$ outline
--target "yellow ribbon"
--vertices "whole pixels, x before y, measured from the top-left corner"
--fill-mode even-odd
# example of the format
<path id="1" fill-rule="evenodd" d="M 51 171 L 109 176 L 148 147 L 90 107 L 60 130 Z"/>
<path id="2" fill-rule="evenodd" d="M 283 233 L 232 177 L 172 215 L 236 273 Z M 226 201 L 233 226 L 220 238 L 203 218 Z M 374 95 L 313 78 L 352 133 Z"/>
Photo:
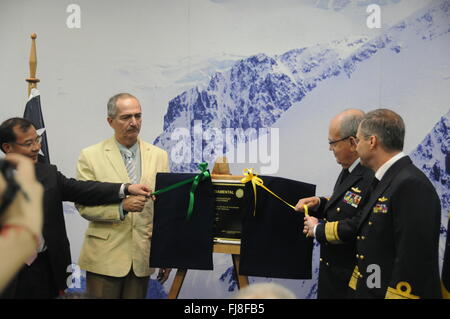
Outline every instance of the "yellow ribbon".
<path id="1" fill-rule="evenodd" d="M 253 213 L 254 217 L 256 213 L 257 194 L 256 190 L 256 186 L 259 186 L 280 200 L 288 206 L 295 210 L 295 206 L 292 205 L 273 192 L 265 186 L 262 179 L 255 174 L 253 173 L 253 169 L 244 169 L 244 173 L 243 171 L 244 176 L 241 180 L 242 183 L 252 182 L 253 189 L 254 193 L 254 215 Z M 304 211 L 306 216 L 309 216 L 308 211 L 308 206 L 304 204 Z"/>
<path id="2" fill-rule="evenodd" d="M 303 205 L 304 209 L 304 213 L 306 217 L 307 215 L 309 218 L 308 207 L 307 205 Z"/>

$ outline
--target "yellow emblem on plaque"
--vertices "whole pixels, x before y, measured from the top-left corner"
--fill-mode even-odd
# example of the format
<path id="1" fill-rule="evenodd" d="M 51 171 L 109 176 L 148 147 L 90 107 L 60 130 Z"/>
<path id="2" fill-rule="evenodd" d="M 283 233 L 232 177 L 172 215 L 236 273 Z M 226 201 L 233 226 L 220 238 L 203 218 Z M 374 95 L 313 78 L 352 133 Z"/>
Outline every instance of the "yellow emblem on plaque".
<path id="1" fill-rule="evenodd" d="M 244 195 L 244 190 L 241 188 L 240 188 L 236 190 L 235 194 L 237 198 L 242 198 Z"/>

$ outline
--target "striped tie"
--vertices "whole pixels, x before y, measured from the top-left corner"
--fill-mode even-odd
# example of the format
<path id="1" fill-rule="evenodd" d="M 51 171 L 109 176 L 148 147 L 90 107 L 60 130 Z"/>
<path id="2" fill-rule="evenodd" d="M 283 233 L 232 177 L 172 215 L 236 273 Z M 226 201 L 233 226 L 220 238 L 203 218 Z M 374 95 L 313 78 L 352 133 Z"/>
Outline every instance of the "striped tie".
<path id="1" fill-rule="evenodd" d="M 125 150 L 124 153 L 125 161 L 126 165 L 126 169 L 131 182 L 134 184 L 137 184 L 138 182 L 138 178 L 136 168 L 136 164 L 134 158 L 134 153 L 129 150 Z"/>

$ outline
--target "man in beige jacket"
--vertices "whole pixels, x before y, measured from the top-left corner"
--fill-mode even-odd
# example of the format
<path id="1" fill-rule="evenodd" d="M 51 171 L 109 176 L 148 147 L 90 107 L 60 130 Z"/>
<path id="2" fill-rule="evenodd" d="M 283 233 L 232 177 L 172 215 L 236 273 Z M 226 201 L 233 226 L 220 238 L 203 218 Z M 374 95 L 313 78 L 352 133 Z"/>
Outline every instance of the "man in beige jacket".
<path id="1" fill-rule="evenodd" d="M 127 196 L 120 205 L 108 205 L 92 207 L 76 205 L 82 216 L 90 221 L 85 236 L 79 260 L 79 266 L 87 272 L 87 291 L 90 296 L 100 298 L 145 298 L 150 274 L 154 272 L 149 266 L 150 243 L 152 234 L 153 218 L 153 201 L 141 196 Z M 81 180 L 95 180 L 105 182 L 118 182 L 133 183 L 137 180 L 154 190 L 156 172 L 169 172 L 167 152 L 138 138 L 141 126 L 142 114 L 140 103 L 135 97 L 127 93 L 121 93 L 109 98 L 107 123 L 114 129 L 115 136 L 82 150 L 77 165 L 77 178 Z M 162 283 L 167 279 L 170 269 L 161 269 L 158 278 Z"/>

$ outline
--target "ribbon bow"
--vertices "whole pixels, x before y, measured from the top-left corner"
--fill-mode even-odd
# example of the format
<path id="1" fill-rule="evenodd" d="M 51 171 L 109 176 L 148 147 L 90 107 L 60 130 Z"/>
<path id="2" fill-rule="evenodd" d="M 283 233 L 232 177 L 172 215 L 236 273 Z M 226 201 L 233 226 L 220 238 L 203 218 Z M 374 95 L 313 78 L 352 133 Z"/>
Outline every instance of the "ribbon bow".
<path id="1" fill-rule="evenodd" d="M 207 168 L 208 164 L 205 162 L 203 162 L 199 164 L 198 168 L 199 168 L 201 172 L 197 175 L 194 178 L 191 188 L 189 196 L 189 202 L 187 215 L 187 219 L 190 219 L 193 211 L 194 204 L 195 198 L 195 194 L 194 194 L 198 186 L 199 182 L 204 180 L 210 177 L 210 174 L 208 170 L 207 172 Z"/>
<path id="2" fill-rule="evenodd" d="M 244 169 L 244 178 L 241 179 L 241 182 L 244 183 L 251 182 L 253 187 L 254 195 L 254 210 L 253 214 L 255 217 L 256 212 L 257 194 L 256 187 L 257 185 L 263 187 L 264 187 L 263 182 L 263 180 L 255 174 L 253 174 L 253 169 Z"/>
<path id="3" fill-rule="evenodd" d="M 200 182 L 210 177 L 210 173 L 207 169 L 208 165 L 205 161 L 197 165 L 201 172 L 197 175 L 195 177 L 184 180 L 164 188 L 154 192 L 150 195 L 158 195 L 192 182 L 191 189 L 189 195 L 189 201 L 187 215 L 187 219 L 191 218 L 193 210 L 195 198 L 195 192 Z"/>

